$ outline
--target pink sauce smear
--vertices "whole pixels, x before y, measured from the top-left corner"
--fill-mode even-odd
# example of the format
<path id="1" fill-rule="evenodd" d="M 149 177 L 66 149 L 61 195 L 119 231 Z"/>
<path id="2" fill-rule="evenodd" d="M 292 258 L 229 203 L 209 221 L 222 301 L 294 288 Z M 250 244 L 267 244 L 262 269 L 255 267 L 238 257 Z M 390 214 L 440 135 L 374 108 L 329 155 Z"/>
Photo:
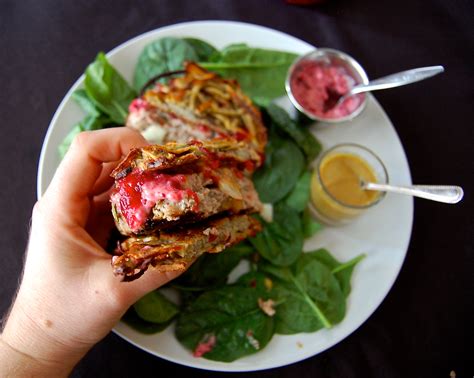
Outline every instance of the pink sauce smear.
<path id="1" fill-rule="evenodd" d="M 211 336 L 206 336 L 204 340 L 199 343 L 196 347 L 193 353 L 194 358 L 195 357 L 201 357 L 205 354 L 211 351 L 214 347 L 216 343 L 216 336 L 214 335 L 209 335 Z"/>
<path id="2" fill-rule="evenodd" d="M 187 179 L 185 175 L 181 174 L 171 175 L 150 171 L 143 172 L 139 171 L 135 171 L 117 181 L 115 192 L 119 194 L 119 200 L 121 211 L 125 218 L 131 230 L 136 232 L 145 223 L 152 209 L 157 202 L 161 200 L 167 200 L 171 202 L 178 202 L 186 198 L 193 198 L 195 202 L 194 208 L 198 208 L 199 200 L 197 194 L 192 190 L 184 188 Z"/>
<path id="3" fill-rule="evenodd" d="M 147 101 L 141 98 L 137 98 L 133 100 L 132 101 L 129 106 L 129 112 L 132 113 L 137 112 L 142 109 L 146 109 L 149 105 Z"/>
<path id="4" fill-rule="evenodd" d="M 352 96 L 336 107 L 328 108 L 328 104 L 331 96 L 343 95 L 349 91 L 356 83 L 353 77 L 348 73 L 344 67 L 325 64 L 327 63 L 310 60 L 306 60 L 301 62 L 299 66 L 294 72 L 290 82 L 291 90 L 298 103 L 307 111 L 321 118 L 336 119 L 348 116 L 356 110 L 363 102 L 364 95 L 360 94 Z"/>

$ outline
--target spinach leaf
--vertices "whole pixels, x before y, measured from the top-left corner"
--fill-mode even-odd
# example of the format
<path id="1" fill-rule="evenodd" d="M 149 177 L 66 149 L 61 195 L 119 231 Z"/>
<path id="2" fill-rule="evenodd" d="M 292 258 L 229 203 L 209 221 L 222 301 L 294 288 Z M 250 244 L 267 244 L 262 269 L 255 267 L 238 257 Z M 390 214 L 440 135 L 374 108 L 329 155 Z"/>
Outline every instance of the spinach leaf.
<path id="1" fill-rule="evenodd" d="M 305 239 L 310 237 L 322 229 L 322 225 L 313 218 L 307 206 L 310 197 L 311 175 L 310 171 L 305 171 L 298 180 L 295 186 L 288 196 L 285 199 L 285 203 L 290 207 L 300 212 L 303 237 Z"/>
<path id="2" fill-rule="evenodd" d="M 154 323 L 148 322 L 139 317 L 136 312 L 132 306 L 124 315 L 121 320 L 122 320 L 131 327 L 136 330 L 142 333 L 147 334 L 152 334 L 160 332 L 167 328 L 171 322 L 171 320 L 167 322 L 163 323 Z"/>
<path id="3" fill-rule="evenodd" d="M 145 47 L 139 57 L 135 69 L 133 85 L 136 91 L 140 91 L 143 86 L 152 78 L 158 75 L 169 72 L 184 69 L 183 65 L 184 61 L 198 61 L 198 54 L 190 43 L 183 39 L 172 37 L 164 37 L 149 44 Z M 201 43 L 199 53 L 202 53 L 203 47 Z"/>
<path id="4" fill-rule="evenodd" d="M 207 359 L 230 362 L 247 355 L 255 353 L 266 346 L 273 336 L 274 330 L 274 319 L 268 316 L 259 308 L 258 301 L 259 296 L 257 291 L 249 287 L 244 287 L 239 284 L 205 292 L 192 303 L 179 315 L 175 330 L 177 339 L 187 348 L 194 351 L 195 356 L 202 356 Z"/>
<path id="5" fill-rule="evenodd" d="M 365 256 L 365 254 L 361 254 L 350 260 L 344 263 L 342 263 L 337 260 L 325 249 L 321 249 L 311 252 L 317 260 L 326 265 L 331 271 L 334 275 L 338 281 L 342 291 L 346 298 L 350 294 L 351 288 L 350 282 L 353 270 L 357 263 L 361 261 Z"/>
<path id="6" fill-rule="evenodd" d="M 305 171 L 300 177 L 292 191 L 288 195 L 285 199 L 286 204 L 297 211 L 302 212 L 306 207 L 308 203 L 310 196 L 310 192 L 311 174 L 309 171 Z"/>
<path id="7" fill-rule="evenodd" d="M 313 332 L 319 329 L 332 327 L 343 319 L 346 310 L 345 297 L 336 278 L 329 268 L 316 259 L 314 254 L 304 252 L 293 266 L 286 268 L 277 268 L 267 263 L 260 264 L 259 268 L 274 277 L 274 292 L 279 305 L 276 312 L 276 333 L 291 334 L 302 332 Z"/>
<path id="8" fill-rule="evenodd" d="M 71 97 L 75 100 L 78 104 L 87 114 L 92 116 L 97 117 L 101 114 L 100 110 L 96 107 L 95 103 L 89 98 L 85 89 L 78 89 L 73 92 Z"/>
<path id="9" fill-rule="evenodd" d="M 314 220 L 314 219 L 310 213 L 309 209 L 305 209 L 303 212 L 301 220 L 302 220 L 302 225 L 303 235 L 305 239 L 309 238 L 315 234 L 323 228 L 322 224 L 321 224 Z"/>
<path id="10" fill-rule="evenodd" d="M 222 54 L 227 54 L 231 51 L 237 49 L 235 50 L 241 49 L 245 49 L 250 47 L 245 43 L 241 42 L 242 43 L 233 43 L 229 45 L 222 49 Z"/>
<path id="11" fill-rule="evenodd" d="M 246 273 L 239 277 L 239 278 L 235 284 L 240 285 L 244 287 L 251 288 L 258 293 L 259 298 L 266 299 L 270 298 L 272 295 L 272 286 L 273 284 L 269 277 L 263 273 L 258 271 L 251 271 Z"/>
<path id="12" fill-rule="evenodd" d="M 99 116 L 87 115 L 83 120 L 76 124 L 61 143 L 58 148 L 60 159 L 63 159 L 71 144 L 76 135 L 83 131 L 99 130 L 110 124 L 111 124 L 111 120 L 104 116 Z"/>
<path id="13" fill-rule="evenodd" d="M 85 89 L 78 89 L 72 93 L 72 97 L 87 114 L 87 116 L 81 121 L 77 123 L 59 145 L 58 150 L 61 160 L 63 159 L 71 144 L 76 135 L 83 131 L 99 130 L 105 127 L 115 125 L 113 121 L 97 107 L 96 103 L 90 98 Z"/>
<path id="14" fill-rule="evenodd" d="M 180 301 L 180 308 L 183 309 L 185 308 L 195 301 L 203 292 L 204 291 L 200 290 L 193 291 L 188 288 L 185 289 L 187 290 L 183 290 L 179 289 L 178 290 Z"/>
<path id="15" fill-rule="evenodd" d="M 272 100 L 285 94 L 285 81 L 287 72 L 289 67 L 297 56 L 293 53 L 257 48 L 252 48 L 244 44 L 235 44 L 227 47 L 222 50 L 219 55 L 210 62 L 200 62 L 200 65 L 207 69 L 218 73 L 225 77 L 236 79 L 239 83 L 245 93 L 253 99 L 257 104 L 262 105 L 269 104 Z"/>
<path id="16" fill-rule="evenodd" d="M 293 121 L 285 110 L 274 104 L 269 104 L 265 109 L 274 124 L 292 138 L 305 153 L 307 162 L 310 163 L 316 158 L 321 151 L 322 147 L 320 142 L 316 138 L 308 129 L 309 128 L 300 125 Z"/>
<path id="17" fill-rule="evenodd" d="M 85 90 L 88 96 L 102 112 L 108 115 L 113 122 L 123 125 L 128 112 L 128 107 L 130 103 L 136 96 L 135 92 L 124 79 L 107 60 L 106 56 L 102 53 L 99 53 L 95 61 L 87 67 L 85 75 Z"/>
<path id="18" fill-rule="evenodd" d="M 268 223 L 262 220 L 264 227 L 262 231 L 254 237 L 249 239 L 252 244 L 263 257 L 274 264 L 280 266 L 288 266 L 295 262 L 300 255 L 303 247 L 303 238 L 301 222 L 298 212 L 281 202 L 274 206 L 274 211 L 273 222 Z"/>
<path id="19" fill-rule="evenodd" d="M 176 304 L 167 299 L 163 294 L 156 290 L 155 290 L 140 298 L 133 306 L 135 311 L 139 317 L 146 321 L 153 323 L 165 323 L 171 320 L 174 316 L 178 314 L 179 310 Z"/>
<path id="20" fill-rule="evenodd" d="M 226 285 L 229 273 L 237 266 L 242 258 L 252 253 L 255 249 L 249 244 L 244 242 L 235 246 L 228 248 L 222 252 L 214 254 L 207 253 L 198 258 L 198 260 L 193 263 L 189 269 L 178 278 L 172 282 L 171 286 L 181 290 L 196 291 L 202 291 L 219 286 Z"/>
<path id="21" fill-rule="evenodd" d="M 280 200 L 291 191 L 299 177 L 304 167 L 304 157 L 301 151 L 295 143 L 289 139 L 285 139 L 278 135 L 276 131 L 269 129 L 269 139 L 265 151 L 265 161 L 263 166 L 254 174 L 253 179 L 256 189 L 262 202 L 269 203 L 274 203 Z"/>
<path id="22" fill-rule="evenodd" d="M 203 40 L 195 38 L 184 38 L 183 40 L 189 44 L 194 50 L 197 56 L 198 61 L 202 62 L 207 61 L 220 52 L 213 46 L 207 42 Z"/>

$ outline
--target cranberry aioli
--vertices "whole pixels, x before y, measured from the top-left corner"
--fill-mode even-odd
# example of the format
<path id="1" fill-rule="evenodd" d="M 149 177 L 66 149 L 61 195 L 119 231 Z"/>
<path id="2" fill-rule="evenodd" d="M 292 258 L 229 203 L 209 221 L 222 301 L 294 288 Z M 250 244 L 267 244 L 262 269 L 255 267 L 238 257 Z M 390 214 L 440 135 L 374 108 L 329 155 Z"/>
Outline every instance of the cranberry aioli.
<path id="1" fill-rule="evenodd" d="M 166 200 L 176 203 L 187 197 L 193 198 L 195 202 L 195 206 L 198 206 L 199 200 L 197 194 L 193 191 L 185 187 L 187 179 L 185 175 L 181 174 L 170 175 L 152 171 L 135 171 L 117 181 L 115 191 L 119 194 L 121 210 L 128 224 L 132 231 L 138 230 L 145 222 L 149 213 L 155 204 L 161 200 Z"/>
<path id="2" fill-rule="evenodd" d="M 328 63 L 321 61 L 307 59 L 301 61 L 294 71 L 290 79 L 291 92 L 298 103 L 308 112 L 320 118 L 333 119 L 343 118 L 353 113 L 364 102 L 364 94 L 358 94 L 350 97 L 341 104 L 337 106 L 330 105 L 332 100 L 347 93 L 357 82 L 343 66 Z M 332 101 L 332 105 L 336 102 Z"/>

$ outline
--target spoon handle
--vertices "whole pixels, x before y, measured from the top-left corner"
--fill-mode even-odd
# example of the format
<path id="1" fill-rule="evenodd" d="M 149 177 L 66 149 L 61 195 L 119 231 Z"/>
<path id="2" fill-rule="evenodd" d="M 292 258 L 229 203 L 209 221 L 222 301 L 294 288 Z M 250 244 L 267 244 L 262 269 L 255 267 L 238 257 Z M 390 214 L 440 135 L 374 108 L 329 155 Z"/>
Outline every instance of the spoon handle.
<path id="1" fill-rule="evenodd" d="M 383 191 L 409 195 L 439 202 L 454 204 L 459 202 L 463 197 L 463 189 L 458 186 L 430 185 L 395 186 L 373 183 L 364 183 L 364 189 L 369 190 Z"/>
<path id="2" fill-rule="evenodd" d="M 372 80 L 366 85 L 356 86 L 350 91 L 351 95 L 363 92 L 391 88 L 408 84 L 426 79 L 444 71 L 443 66 L 432 66 L 413 69 L 404 71 L 386 76 L 378 79 Z"/>

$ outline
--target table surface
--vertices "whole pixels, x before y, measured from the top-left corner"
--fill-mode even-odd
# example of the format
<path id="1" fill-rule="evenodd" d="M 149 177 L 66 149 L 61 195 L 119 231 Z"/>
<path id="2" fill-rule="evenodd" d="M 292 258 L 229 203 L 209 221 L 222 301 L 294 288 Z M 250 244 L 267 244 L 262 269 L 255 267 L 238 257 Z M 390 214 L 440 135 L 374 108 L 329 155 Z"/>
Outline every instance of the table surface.
<path id="1" fill-rule="evenodd" d="M 406 260 L 392 290 L 374 314 L 352 335 L 323 353 L 296 364 L 280 368 L 246 375 L 260 377 L 350 377 L 449 376 L 452 370 L 460 377 L 471 377 L 474 373 L 472 357 L 473 281 L 474 264 L 472 178 L 474 171 L 472 154 L 473 124 L 474 10 L 474 2 L 445 0 L 384 2 L 373 0 L 327 0 L 324 4 L 307 7 L 291 5 L 282 0 L 227 0 L 119 1 L 64 2 L 24 0 L 3 2 L 0 14 L 0 104 L 2 123 L 0 167 L 6 174 L 1 177 L 0 248 L 1 263 L 0 286 L 0 316 L 8 310 L 21 273 L 31 211 L 36 199 L 36 174 L 41 146 L 49 123 L 63 96 L 99 51 L 107 51 L 130 38 L 150 30 L 179 22 L 212 19 L 243 21 L 262 25 L 289 33 L 314 45 L 338 48 L 357 58 L 372 78 L 414 67 L 442 64 L 446 70 L 444 74 L 421 84 L 375 93 L 394 125 L 406 150 L 414 183 L 458 184 L 465 188 L 465 198 L 460 205 L 450 206 L 416 199 L 413 233 Z M 73 372 L 73 377 L 104 376 L 135 376 L 141 374 L 190 374 L 197 377 L 220 374 L 188 368 L 168 362 L 141 351 L 114 334 L 110 334 L 83 359 Z"/>

